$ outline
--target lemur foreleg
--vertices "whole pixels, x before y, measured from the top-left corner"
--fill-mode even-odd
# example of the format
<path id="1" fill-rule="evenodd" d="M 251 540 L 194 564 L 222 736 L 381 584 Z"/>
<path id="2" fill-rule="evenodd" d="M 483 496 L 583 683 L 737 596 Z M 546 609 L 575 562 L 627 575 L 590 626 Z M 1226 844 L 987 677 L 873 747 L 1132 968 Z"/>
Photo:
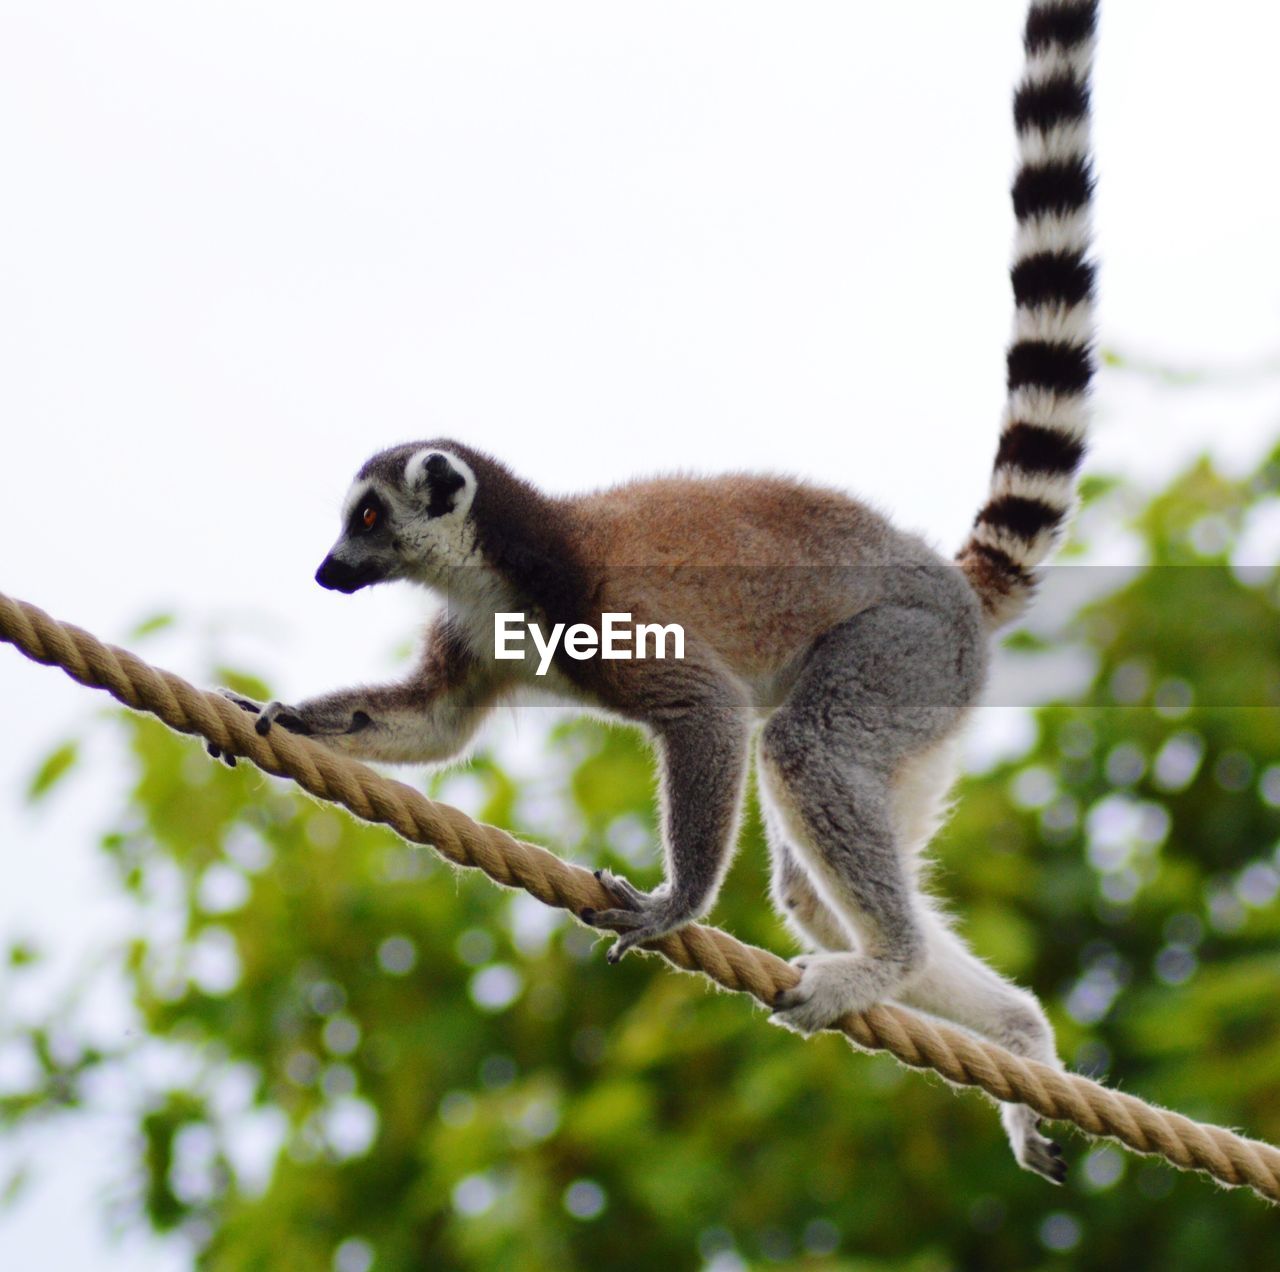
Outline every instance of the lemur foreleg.
<path id="1" fill-rule="evenodd" d="M 500 692 L 502 686 L 491 664 L 483 664 L 470 655 L 445 622 L 433 626 L 415 670 L 403 681 L 377 686 L 360 686 L 323 694 L 294 705 L 274 701 L 264 704 L 224 689 L 223 695 L 243 709 L 256 715 L 255 728 L 263 736 L 274 726 L 310 737 L 333 750 L 359 759 L 397 763 L 448 761 L 462 751 Z M 209 753 L 218 755 L 220 750 L 211 744 Z"/>
<path id="2" fill-rule="evenodd" d="M 648 707 L 648 722 L 656 740 L 661 772 L 662 838 L 666 856 L 666 882 L 649 894 L 605 870 L 596 875 L 616 901 L 616 909 L 584 910 L 580 916 L 589 924 L 621 933 L 607 955 L 615 964 L 627 950 L 675 930 L 700 917 L 713 903 L 735 845 L 747 767 L 750 720 L 747 704 L 736 687 L 695 667 L 682 674 L 669 676 L 659 705 Z"/>

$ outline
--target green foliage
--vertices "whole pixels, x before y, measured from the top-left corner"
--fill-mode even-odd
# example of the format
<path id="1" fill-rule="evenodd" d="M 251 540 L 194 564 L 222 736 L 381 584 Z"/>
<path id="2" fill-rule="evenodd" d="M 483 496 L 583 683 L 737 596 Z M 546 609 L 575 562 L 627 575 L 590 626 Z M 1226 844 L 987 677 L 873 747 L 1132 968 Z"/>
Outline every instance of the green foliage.
<path id="1" fill-rule="evenodd" d="M 157 612 L 136 624 L 129 633 L 129 639 L 136 641 L 140 641 L 152 635 L 172 628 L 176 622 L 175 616 L 167 612 Z"/>
<path id="2" fill-rule="evenodd" d="M 747 1003 L 639 957 L 608 968 L 596 937 L 570 921 L 241 766 L 230 772 L 148 718 L 119 716 L 135 779 L 102 843 L 139 915 L 135 935 L 103 968 L 126 979 L 140 1022 L 136 1039 L 110 1055 L 77 1041 L 74 1010 L 18 1030 L 38 1077 L 0 1104 L 8 1122 L 84 1106 L 103 1067 L 126 1068 L 137 1096 L 137 1210 L 155 1229 L 186 1231 L 203 1269 L 230 1269 L 421 1268 L 698 1268 L 734 1250 L 742 1263 L 903 1272 L 967 1269 L 1263 1268 L 1276 1263 L 1274 1216 L 1258 1200 L 1079 1139 L 1069 1139 L 1074 1173 L 1063 1191 L 1016 1170 L 989 1104 L 824 1036 L 806 1042 L 773 1028 Z M 1280 1020 L 1274 1007 L 1280 931 L 1280 632 L 1275 571 L 1246 577 L 1225 567 L 1242 525 L 1274 500 L 1273 466 L 1237 482 L 1200 463 L 1145 509 L 1136 524 L 1151 564 L 1073 618 L 1065 635 L 1091 653 L 1095 672 L 1081 701 L 1037 708 L 1031 749 L 963 782 L 956 813 L 938 842 L 936 882 L 979 952 L 1044 996 L 1069 1061 L 1152 1099 L 1280 1141 Z M 657 879 L 651 760 L 637 734 L 576 721 L 550 731 L 537 785 L 514 782 L 490 756 L 475 760 L 464 781 L 473 813 L 519 830 L 551 821 L 547 842 L 585 866 L 609 865 L 648 885 Z M 790 942 L 764 903 L 768 870 L 755 811 L 714 920 L 746 939 L 786 951 Z M 75 754 L 65 746 L 42 766 L 32 793 L 50 791 Z M 1007 654 L 1035 666 L 1054 643 L 1023 635 Z M 21 976 L 34 955 L 16 946 L 5 975 Z M 442 796 L 464 789 L 450 773 L 431 780 Z M 266 687 L 227 672 L 218 676 L 262 697 Z"/>
<path id="3" fill-rule="evenodd" d="M 78 758 L 78 745 L 74 742 L 67 742 L 57 747 L 43 759 L 29 782 L 27 790 L 27 798 L 32 802 L 38 801 L 51 791 L 63 777 L 67 775 L 74 766 Z"/>

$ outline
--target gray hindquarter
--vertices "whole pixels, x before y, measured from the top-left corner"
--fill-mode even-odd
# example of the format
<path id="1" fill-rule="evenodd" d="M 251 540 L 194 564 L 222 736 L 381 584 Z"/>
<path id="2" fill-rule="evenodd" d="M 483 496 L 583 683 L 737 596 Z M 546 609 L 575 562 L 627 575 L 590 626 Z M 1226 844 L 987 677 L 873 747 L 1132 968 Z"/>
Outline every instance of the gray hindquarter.
<path id="1" fill-rule="evenodd" d="M 885 605 L 866 610 L 819 639 L 788 697 L 766 724 L 760 741 L 760 774 L 775 855 L 775 882 L 781 898 L 792 912 L 816 908 L 806 877 L 828 909 L 857 934 L 864 949 L 909 962 L 919 938 L 914 880 L 899 839 L 894 806 L 895 783 L 913 758 L 927 754 L 954 733 L 981 688 L 985 671 L 984 640 L 970 613 L 941 612 L 920 606 Z M 818 944 L 829 947 L 834 933 L 825 917 L 813 934 Z"/>

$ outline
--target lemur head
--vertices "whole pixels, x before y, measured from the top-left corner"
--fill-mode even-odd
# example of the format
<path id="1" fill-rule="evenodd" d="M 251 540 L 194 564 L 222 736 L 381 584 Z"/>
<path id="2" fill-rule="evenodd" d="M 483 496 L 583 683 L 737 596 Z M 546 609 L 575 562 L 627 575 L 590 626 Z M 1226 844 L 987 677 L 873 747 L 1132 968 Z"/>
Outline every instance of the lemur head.
<path id="1" fill-rule="evenodd" d="M 377 453 L 361 467 L 344 501 L 342 533 L 315 574 L 321 586 L 348 594 L 375 583 L 404 579 L 434 584 L 442 581 L 450 569 L 474 563 L 477 542 L 470 515 L 477 488 L 476 473 L 455 442 L 406 444 Z"/>

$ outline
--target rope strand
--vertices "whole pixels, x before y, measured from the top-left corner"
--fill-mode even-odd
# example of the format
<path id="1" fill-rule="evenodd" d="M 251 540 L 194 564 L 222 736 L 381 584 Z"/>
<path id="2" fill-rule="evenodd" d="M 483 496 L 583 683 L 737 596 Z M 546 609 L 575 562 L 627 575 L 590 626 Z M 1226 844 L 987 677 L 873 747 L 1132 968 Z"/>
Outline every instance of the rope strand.
<path id="1" fill-rule="evenodd" d="M 313 796 L 342 805 L 362 820 L 388 825 L 407 840 L 430 847 L 455 865 L 480 869 L 501 886 L 524 889 L 544 903 L 577 913 L 585 907 L 606 908 L 612 902 L 591 872 L 427 797 L 410 787 L 279 728 L 258 736 L 250 716 L 217 694 L 204 691 L 30 605 L 0 594 L 0 637 L 36 662 L 59 667 L 80 684 L 106 691 L 129 708 L 153 714 L 175 731 L 199 736 L 277 776 L 290 778 Z M 1138 1153 L 1160 1156 L 1178 1168 L 1205 1172 L 1227 1186 L 1245 1186 L 1269 1201 L 1280 1202 L 1280 1149 L 1214 1125 L 1202 1124 L 1094 1082 L 1015 1055 L 992 1043 L 893 1004 L 842 1017 L 834 1026 L 860 1049 L 887 1052 L 911 1068 L 934 1070 L 953 1085 L 978 1087 L 1000 1101 L 1026 1104 L 1047 1119 L 1071 1122 L 1090 1136 L 1112 1138 Z M 795 985 L 799 973 L 783 959 L 707 926 L 692 925 L 646 946 L 682 970 L 702 973 L 724 988 L 749 994 L 768 1007 L 779 990 Z"/>

